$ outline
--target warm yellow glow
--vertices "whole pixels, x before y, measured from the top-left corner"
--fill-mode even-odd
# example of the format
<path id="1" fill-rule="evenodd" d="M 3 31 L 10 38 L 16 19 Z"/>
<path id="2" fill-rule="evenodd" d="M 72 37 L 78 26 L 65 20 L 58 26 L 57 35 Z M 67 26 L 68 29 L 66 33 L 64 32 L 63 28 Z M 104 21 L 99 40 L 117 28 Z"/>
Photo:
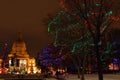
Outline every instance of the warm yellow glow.
<path id="1" fill-rule="evenodd" d="M 37 71 L 37 67 L 29 67 L 27 73 L 30 74 L 36 74 L 38 70 Z M 41 74 L 41 69 L 40 72 Z"/>
<path id="2" fill-rule="evenodd" d="M 21 74 L 25 74 L 26 72 L 29 73 L 36 73 L 37 71 L 36 62 L 34 58 L 30 58 L 29 55 L 26 50 L 26 44 L 22 38 L 22 34 L 20 34 L 19 33 L 18 38 L 13 44 L 12 49 L 9 53 L 8 55 L 9 63 L 9 71 L 12 72 L 17 72 Z M 0 69 L 1 67 L 2 59 L 0 59 Z M 0 73 L 4 71 L 2 69 Z M 7 71 L 5 70 L 4 70 L 5 72 Z"/>
<path id="3" fill-rule="evenodd" d="M 32 74 L 35 73 L 33 74 L 37 73 L 37 69 L 36 65 L 35 60 L 34 58 L 30 59 L 28 61 L 28 71 L 27 72 L 31 74 Z"/>
<path id="4" fill-rule="evenodd" d="M 53 76 L 57 75 L 56 74 L 56 71 L 55 70 L 51 70 Z"/>
<path id="5" fill-rule="evenodd" d="M 59 71 L 57 72 L 64 73 L 65 71 L 65 70 L 61 68 L 57 70 Z"/>
<path id="6" fill-rule="evenodd" d="M 37 73 L 41 73 L 41 69 L 37 69 Z"/>
<path id="7" fill-rule="evenodd" d="M 116 64 L 111 63 L 109 66 L 109 70 L 119 70 L 119 66 Z"/>
<path id="8" fill-rule="evenodd" d="M 34 74 L 37 73 L 37 68 L 35 67 L 33 67 L 33 72 Z"/>
<path id="9" fill-rule="evenodd" d="M 0 69 L 2 66 L 2 59 L 0 59 Z"/>
<path id="10" fill-rule="evenodd" d="M 0 68 L 0 75 L 2 72 L 2 68 Z"/>
<path id="11" fill-rule="evenodd" d="M 27 73 L 30 74 L 31 70 L 30 72 L 30 68 L 28 68 Z"/>

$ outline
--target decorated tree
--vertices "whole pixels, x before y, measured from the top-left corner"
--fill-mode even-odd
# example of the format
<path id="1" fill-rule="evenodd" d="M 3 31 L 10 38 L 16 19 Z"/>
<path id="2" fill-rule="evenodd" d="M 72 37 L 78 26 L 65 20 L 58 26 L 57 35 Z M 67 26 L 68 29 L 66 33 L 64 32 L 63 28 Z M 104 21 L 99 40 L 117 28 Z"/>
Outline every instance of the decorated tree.
<path id="1" fill-rule="evenodd" d="M 73 15 L 78 18 L 84 22 L 92 37 L 94 45 L 94 50 L 96 55 L 97 61 L 99 80 L 103 80 L 102 64 L 102 62 L 100 58 L 102 54 L 100 49 L 101 47 L 101 36 L 103 36 L 108 28 L 112 22 L 113 21 L 112 17 L 114 16 L 110 16 L 114 13 L 113 12 L 111 8 L 112 8 L 113 1 L 112 3 L 113 0 L 109 1 L 111 0 L 88 0 L 90 1 L 86 0 L 61 0 L 61 5 L 64 10 L 65 11 L 72 15 Z"/>
<path id="2" fill-rule="evenodd" d="M 72 54 L 70 55 L 75 57 L 70 58 L 68 59 L 72 59 L 75 65 L 76 63 L 78 67 L 78 76 L 80 73 L 80 69 L 82 73 L 82 78 L 84 78 L 84 73 L 85 67 L 86 57 L 88 52 L 90 48 L 91 45 L 91 47 L 93 46 L 92 41 L 91 35 L 90 34 L 86 29 L 83 22 L 79 20 L 78 19 L 77 17 L 73 17 L 73 15 L 70 15 L 64 11 L 60 11 L 60 13 L 59 11 L 55 17 L 53 17 L 53 18 L 49 24 L 48 25 L 48 32 L 50 32 L 54 37 L 55 35 L 55 40 L 54 45 L 57 46 L 62 46 L 62 53 L 65 54 Z M 65 56 L 68 57 L 68 55 Z M 79 68 L 83 67 L 82 68 L 82 69 Z"/>
<path id="3" fill-rule="evenodd" d="M 53 66 L 51 67 L 57 68 L 59 64 L 60 65 L 62 62 L 62 54 L 60 52 L 60 47 L 56 47 L 53 45 L 49 45 L 45 48 L 44 48 L 43 52 L 39 54 L 39 58 L 42 63 L 42 65 L 48 67 L 49 66 Z"/>
<path id="4" fill-rule="evenodd" d="M 119 54 L 120 54 L 119 51 L 118 45 L 119 45 L 118 41 L 119 39 L 118 34 L 119 30 L 117 31 L 113 29 L 114 30 L 109 31 L 106 35 L 104 39 L 105 40 L 106 38 L 106 41 L 103 41 L 104 46 L 103 44 L 103 46 L 107 48 L 102 49 L 104 50 L 103 53 L 105 54 L 102 54 L 101 59 L 103 62 L 103 63 L 108 64 L 108 65 L 112 63 L 113 64 L 113 68 L 114 70 L 114 65 L 118 65 L 116 67 L 116 71 L 119 70 L 120 66 L 119 68 L 119 59 L 120 61 Z M 118 70 L 117 68 L 118 66 Z"/>
<path id="5" fill-rule="evenodd" d="M 82 73 L 84 73 L 84 64 L 86 59 L 87 53 L 93 49 L 92 47 L 94 46 L 94 51 L 93 51 L 95 58 L 96 56 L 97 62 L 98 72 L 99 76 L 99 80 L 103 80 L 102 65 L 102 61 L 101 57 L 103 56 L 104 52 L 105 49 L 102 49 L 102 39 L 101 39 L 104 35 L 106 31 L 112 22 L 114 20 L 118 20 L 119 19 L 113 16 L 112 17 L 113 12 L 111 9 L 111 3 L 105 4 L 109 1 L 107 0 L 88 0 L 90 1 L 84 0 L 60 0 L 61 3 L 60 3 L 63 10 L 61 11 L 51 18 L 49 19 L 51 20 L 48 25 L 48 32 L 50 32 L 55 38 L 54 46 L 62 46 L 63 49 L 62 50 L 63 53 L 69 53 L 76 54 L 78 55 L 77 56 L 76 61 L 80 61 L 78 63 L 79 68 L 80 67 L 82 66 Z M 81 60 L 80 59 L 81 56 L 83 60 L 82 60 L 81 64 L 79 64 Z M 84 80 L 84 75 L 82 75 L 81 79 Z M 79 53 L 81 52 L 84 54 L 78 54 L 76 53 Z"/>

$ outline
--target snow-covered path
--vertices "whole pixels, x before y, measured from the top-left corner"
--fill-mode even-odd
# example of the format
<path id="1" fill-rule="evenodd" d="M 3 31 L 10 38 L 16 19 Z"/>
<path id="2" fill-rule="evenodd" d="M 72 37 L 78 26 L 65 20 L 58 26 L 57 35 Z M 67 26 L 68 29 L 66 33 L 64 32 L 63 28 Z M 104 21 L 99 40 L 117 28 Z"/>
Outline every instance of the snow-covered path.
<path id="1" fill-rule="evenodd" d="M 120 80 L 120 74 L 104 74 L 104 80 Z M 98 75 L 96 74 L 86 74 L 85 76 L 85 80 L 98 80 Z M 77 75 L 73 74 L 69 74 L 68 77 L 65 78 L 65 80 L 81 80 L 77 78 Z M 57 80 L 59 79 L 52 78 L 48 78 L 45 80 Z"/>

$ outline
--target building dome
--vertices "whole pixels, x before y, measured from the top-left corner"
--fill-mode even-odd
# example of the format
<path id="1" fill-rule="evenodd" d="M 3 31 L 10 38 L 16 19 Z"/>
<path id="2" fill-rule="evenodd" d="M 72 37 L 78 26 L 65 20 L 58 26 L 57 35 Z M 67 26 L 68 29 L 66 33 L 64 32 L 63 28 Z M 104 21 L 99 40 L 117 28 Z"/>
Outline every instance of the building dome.
<path id="1" fill-rule="evenodd" d="M 22 34 L 20 33 L 19 32 L 18 39 L 13 43 L 12 50 L 9 55 L 9 57 L 11 57 L 15 55 L 19 57 L 29 57 L 29 56 L 26 51 L 26 45 L 22 37 Z"/>
<path id="2" fill-rule="evenodd" d="M 25 74 L 26 72 L 29 73 L 36 73 L 37 71 L 37 69 L 35 59 L 31 59 L 29 55 L 26 50 L 26 44 L 23 39 L 22 36 L 22 35 L 20 32 L 17 39 L 13 44 L 12 49 L 10 53 L 8 54 L 9 62 L 8 61 L 9 65 L 9 70 L 11 73 L 16 71 L 21 74 Z M 0 61 L 1 64 L 3 62 L 1 61 Z"/>
<path id="3" fill-rule="evenodd" d="M 22 52 L 26 51 L 26 45 L 22 38 L 22 34 L 20 33 L 19 32 L 18 38 L 13 44 L 12 49 L 13 51 Z"/>

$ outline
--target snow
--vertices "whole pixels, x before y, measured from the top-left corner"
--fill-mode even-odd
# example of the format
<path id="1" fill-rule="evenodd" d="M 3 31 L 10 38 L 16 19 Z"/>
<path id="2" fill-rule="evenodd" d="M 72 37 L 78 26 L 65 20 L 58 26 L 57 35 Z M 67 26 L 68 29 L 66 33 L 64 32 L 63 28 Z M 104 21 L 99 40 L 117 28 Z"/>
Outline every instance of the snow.
<path id="1" fill-rule="evenodd" d="M 120 74 L 104 74 L 104 80 L 120 80 Z M 85 80 L 98 80 L 98 75 L 96 74 L 86 74 L 85 76 Z M 77 74 L 69 74 L 68 77 L 64 77 L 66 78 L 62 80 L 79 80 L 81 80 L 77 78 Z M 46 80 L 57 80 L 59 79 L 52 78 L 46 78 Z M 63 79 L 60 79 L 61 80 Z"/>

